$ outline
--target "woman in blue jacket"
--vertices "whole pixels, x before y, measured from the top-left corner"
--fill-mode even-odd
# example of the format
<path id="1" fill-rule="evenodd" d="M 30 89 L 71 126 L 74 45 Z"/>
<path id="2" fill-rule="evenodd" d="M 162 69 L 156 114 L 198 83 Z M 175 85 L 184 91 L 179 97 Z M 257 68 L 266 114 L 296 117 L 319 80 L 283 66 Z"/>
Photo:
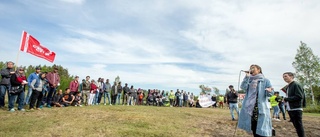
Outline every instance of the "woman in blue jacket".
<path id="1" fill-rule="evenodd" d="M 272 136 L 272 124 L 270 114 L 270 104 L 268 101 L 268 97 L 271 97 L 273 94 L 273 89 L 269 80 L 264 77 L 261 67 L 257 65 L 250 65 L 250 71 L 247 72 L 245 77 L 241 84 L 241 89 L 246 90 L 246 95 L 244 99 L 241 111 L 239 116 L 238 127 L 247 131 L 248 132 L 253 133 L 254 137 L 267 136 Z"/>

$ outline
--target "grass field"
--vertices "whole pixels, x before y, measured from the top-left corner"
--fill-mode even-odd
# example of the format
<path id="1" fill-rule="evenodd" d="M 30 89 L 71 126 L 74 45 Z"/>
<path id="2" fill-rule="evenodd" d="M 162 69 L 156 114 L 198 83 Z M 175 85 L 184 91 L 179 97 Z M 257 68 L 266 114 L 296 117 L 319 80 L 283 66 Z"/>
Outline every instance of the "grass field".
<path id="1" fill-rule="evenodd" d="M 183 137 L 190 136 L 200 137 L 205 136 L 232 136 L 235 130 L 236 121 L 231 121 L 231 117 L 228 109 L 208 108 L 176 108 L 164 107 L 142 106 L 101 106 L 81 107 L 53 108 L 45 108 L 42 110 L 38 110 L 23 112 L 9 112 L 4 110 L 0 110 L 0 122 L 1 120 L 0 133 L 0 137 L 25 136 L 51 136 L 55 137 L 76 136 L 104 136 L 111 137 L 115 136 L 158 137 L 175 137 L 179 136 Z M 320 115 L 308 114 L 304 114 L 304 123 L 307 136 L 320 136 L 320 129 L 318 126 Z M 273 126 L 276 128 L 277 136 L 296 136 L 295 130 L 290 122 L 284 121 L 279 122 L 273 122 Z M 236 136 L 252 136 L 241 130 L 237 129 Z"/>

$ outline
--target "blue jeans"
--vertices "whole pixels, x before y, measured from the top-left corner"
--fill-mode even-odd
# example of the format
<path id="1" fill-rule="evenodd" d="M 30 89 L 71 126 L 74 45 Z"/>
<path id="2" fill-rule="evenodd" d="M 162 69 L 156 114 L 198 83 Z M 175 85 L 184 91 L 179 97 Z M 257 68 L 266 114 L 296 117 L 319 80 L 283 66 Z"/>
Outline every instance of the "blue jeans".
<path id="1" fill-rule="evenodd" d="M 24 99 L 25 95 L 24 91 L 18 94 L 9 94 L 9 104 L 8 106 L 9 110 L 13 108 L 14 108 L 14 104 L 18 96 L 18 102 L 19 100 L 18 105 L 18 110 L 19 110 L 23 109 L 24 105 Z"/>
<path id="2" fill-rule="evenodd" d="M 117 98 L 118 105 L 120 105 L 121 93 L 118 93 Z"/>
<path id="3" fill-rule="evenodd" d="M 284 105 L 283 104 L 279 106 L 281 112 L 283 116 L 284 121 L 286 119 L 285 114 L 286 113 Z"/>
<path id="4" fill-rule="evenodd" d="M 98 105 L 99 92 L 96 92 L 95 95 L 93 102 L 94 105 Z"/>
<path id="5" fill-rule="evenodd" d="M 183 99 L 180 99 L 179 102 L 179 107 L 182 107 L 183 103 Z"/>
<path id="6" fill-rule="evenodd" d="M 104 104 L 106 104 L 106 97 L 108 97 L 108 101 L 110 105 L 111 104 L 110 95 L 110 93 L 108 92 L 104 92 Z"/>
<path id="7" fill-rule="evenodd" d="M 280 110 L 278 105 L 276 106 L 272 106 L 273 110 L 273 117 L 278 118 L 279 116 L 279 110 Z"/>
<path id="8" fill-rule="evenodd" d="M 29 85 L 27 96 L 26 94 L 25 103 L 25 104 L 29 104 L 30 103 L 30 99 L 32 94 L 32 89 Z"/>
<path id="9" fill-rule="evenodd" d="M 5 105 L 5 96 L 6 94 L 9 90 L 10 89 L 10 85 L 0 85 L 0 107 L 4 107 Z M 8 99 L 9 97 L 9 92 L 8 94 Z"/>
<path id="10" fill-rule="evenodd" d="M 47 99 L 46 103 L 47 101 L 47 106 L 51 104 L 53 96 L 56 94 L 56 88 L 50 87 L 49 85 L 48 90 Z"/>
<path id="11" fill-rule="evenodd" d="M 238 117 L 239 115 L 238 103 L 229 103 L 230 112 L 233 120 L 234 118 L 235 120 L 233 111 L 236 110 Z"/>

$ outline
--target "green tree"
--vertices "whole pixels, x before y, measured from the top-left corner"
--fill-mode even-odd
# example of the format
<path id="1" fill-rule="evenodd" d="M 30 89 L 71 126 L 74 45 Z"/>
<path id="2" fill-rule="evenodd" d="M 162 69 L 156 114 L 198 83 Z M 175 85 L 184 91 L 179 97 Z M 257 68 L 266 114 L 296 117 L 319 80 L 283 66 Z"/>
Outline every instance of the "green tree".
<path id="1" fill-rule="evenodd" d="M 239 90 L 238 93 L 244 94 L 246 92 L 243 90 Z"/>
<path id="2" fill-rule="evenodd" d="M 217 87 L 213 87 L 213 89 L 216 95 L 220 95 L 220 91 Z"/>
<path id="3" fill-rule="evenodd" d="M 60 84 L 59 88 L 63 90 L 68 87 L 69 87 L 70 82 L 74 79 L 74 76 L 70 75 L 68 71 L 68 69 L 64 68 L 60 65 L 57 65 L 55 64 L 51 66 L 42 65 L 38 65 L 40 68 L 41 66 L 41 72 L 52 72 L 54 67 L 58 67 L 58 72 L 60 76 Z M 35 66 L 29 65 L 28 67 L 24 66 L 20 66 L 23 67 L 25 69 L 25 73 L 27 77 L 32 73 L 34 73 L 37 66 Z M 0 65 L 0 69 L 5 68 L 6 68 L 6 62 L 2 62 L 1 60 Z"/>
<path id="4" fill-rule="evenodd" d="M 320 70 L 320 65 L 319 60 L 320 60 L 318 56 L 314 55 L 311 48 L 306 46 L 308 45 L 306 44 L 301 41 L 301 45 L 300 45 L 296 55 L 295 57 L 295 61 L 292 64 L 296 71 L 296 76 L 297 80 L 301 83 L 306 90 L 309 95 L 311 96 L 312 100 L 312 104 L 315 105 L 315 96 L 313 86 L 315 86 L 319 84 Z"/>
<path id="5" fill-rule="evenodd" d="M 0 64 L 0 69 L 6 68 L 6 63 L 1 61 Z"/>
<path id="6" fill-rule="evenodd" d="M 199 89 L 200 88 L 202 93 L 205 94 L 209 93 L 213 90 L 209 87 L 204 85 L 199 85 Z"/>
<path id="7" fill-rule="evenodd" d="M 317 91 L 318 92 L 314 92 L 315 104 L 319 104 L 320 102 L 320 91 L 319 93 L 320 89 L 320 86 L 318 85 L 313 85 L 312 87 L 313 91 Z M 311 103 L 310 100 L 309 102 Z"/>

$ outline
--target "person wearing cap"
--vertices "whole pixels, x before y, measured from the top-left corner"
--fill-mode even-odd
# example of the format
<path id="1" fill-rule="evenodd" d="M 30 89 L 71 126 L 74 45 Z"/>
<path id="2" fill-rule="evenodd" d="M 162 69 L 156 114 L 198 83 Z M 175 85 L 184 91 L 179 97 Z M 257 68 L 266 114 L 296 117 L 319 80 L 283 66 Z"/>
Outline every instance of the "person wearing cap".
<path id="1" fill-rule="evenodd" d="M 6 94 L 9 90 L 11 86 L 11 82 L 10 81 L 11 75 L 15 74 L 14 68 L 12 67 L 14 67 L 14 63 L 12 61 L 8 61 L 10 62 L 7 62 L 7 68 L 1 69 L 0 73 L 2 78 L 0 82 L 0 108 L 3 108 L 5 105 L 5 96 Z M 9 95 L 8 93 L 8 97 L 9 99 Z"/>
<path id="2" fill-rule="evenodd" d="M 38 78 L 37 78 L 33 80 L 32 80 L 30 85 L 33 91 L 31 96 L 29 108 L 30 110 L 34 110 L 35 109 L 34 107 L 36 104 L 36 109 L 39 110 L 41 110 L 40 106 L 42 101 L 43 96 L 42 92 L 45 84 L 46 84 L 46 79 L 45 81 L 46 75 L 46 73 L 40 73 Z"/>
<path id="3" fill-rule="evenodd" d="M 77 75 L 74 80 L 70 82 L 69 87 L 71 95 L 72 94 L 75 96 L 78 91 L 79 85 L 79 81 L 78 83 L 79 78 Z"/>
<path id="4" fill-rule="evenodd" d="M 26 79 L 25 72 L 24 74 L 24 69 L 21 67 L 19 67 L 16 72 L 16 73 L 12 75 L 10 80 L 11 84 L 11 90 L 9 92 L 9 106 L 8 104 L 9 111 L 13 112 L 15 111 L 14 107 L 14 103 L 18 96 L 18 110 L 21 111 L 25 111 L 24 107 L 24 103 L 25 93 L 24 94 L 25 88 L 26 83 L 27 85 Z"/>
<path id="5" fill-rule="evenodd" d="M 47 97 L 46 104 L 47 102 L 47 107 L 50 108 L 51 108 L 51 101 L 56 92 L 56 88 L 60 85 L 60 77 L 58 73 L 58 68 L 56 67 L 54 67 L 53 71 L 48 73 L 46 76 L 47 81 L 48 79 L 49 84 Z"/>
<path id="6" fill-rule="evenodd" d="M 230 91 L 231 92 L 227 93 L 227 102 L 229 106 L 232 119 L 234 121 L 235 119 L 233 111 L 234 111 L 234 109 L 239 117 L 238 101 L 237 103 L 238 99 L 238 94 L 234 89 L 233 85 L 230 85 L 229 87 Z"/>
<path id="7" fill-rule="evenodd" d="M 30 103 L 30 98 L 32 94 L 32 90 L 31 85 L 30 85 L 33 80 L 40 77 L 39 76 L 39 75 L 41 71 L 41 68 L 40 67 L 36 67 L 35 70 L 35 72 L 30 74 L 27 79 L 28 83 L 28 88 L 29 86 L 27 95 L 25 99 L 25 103 L 26 105 Z"/>

